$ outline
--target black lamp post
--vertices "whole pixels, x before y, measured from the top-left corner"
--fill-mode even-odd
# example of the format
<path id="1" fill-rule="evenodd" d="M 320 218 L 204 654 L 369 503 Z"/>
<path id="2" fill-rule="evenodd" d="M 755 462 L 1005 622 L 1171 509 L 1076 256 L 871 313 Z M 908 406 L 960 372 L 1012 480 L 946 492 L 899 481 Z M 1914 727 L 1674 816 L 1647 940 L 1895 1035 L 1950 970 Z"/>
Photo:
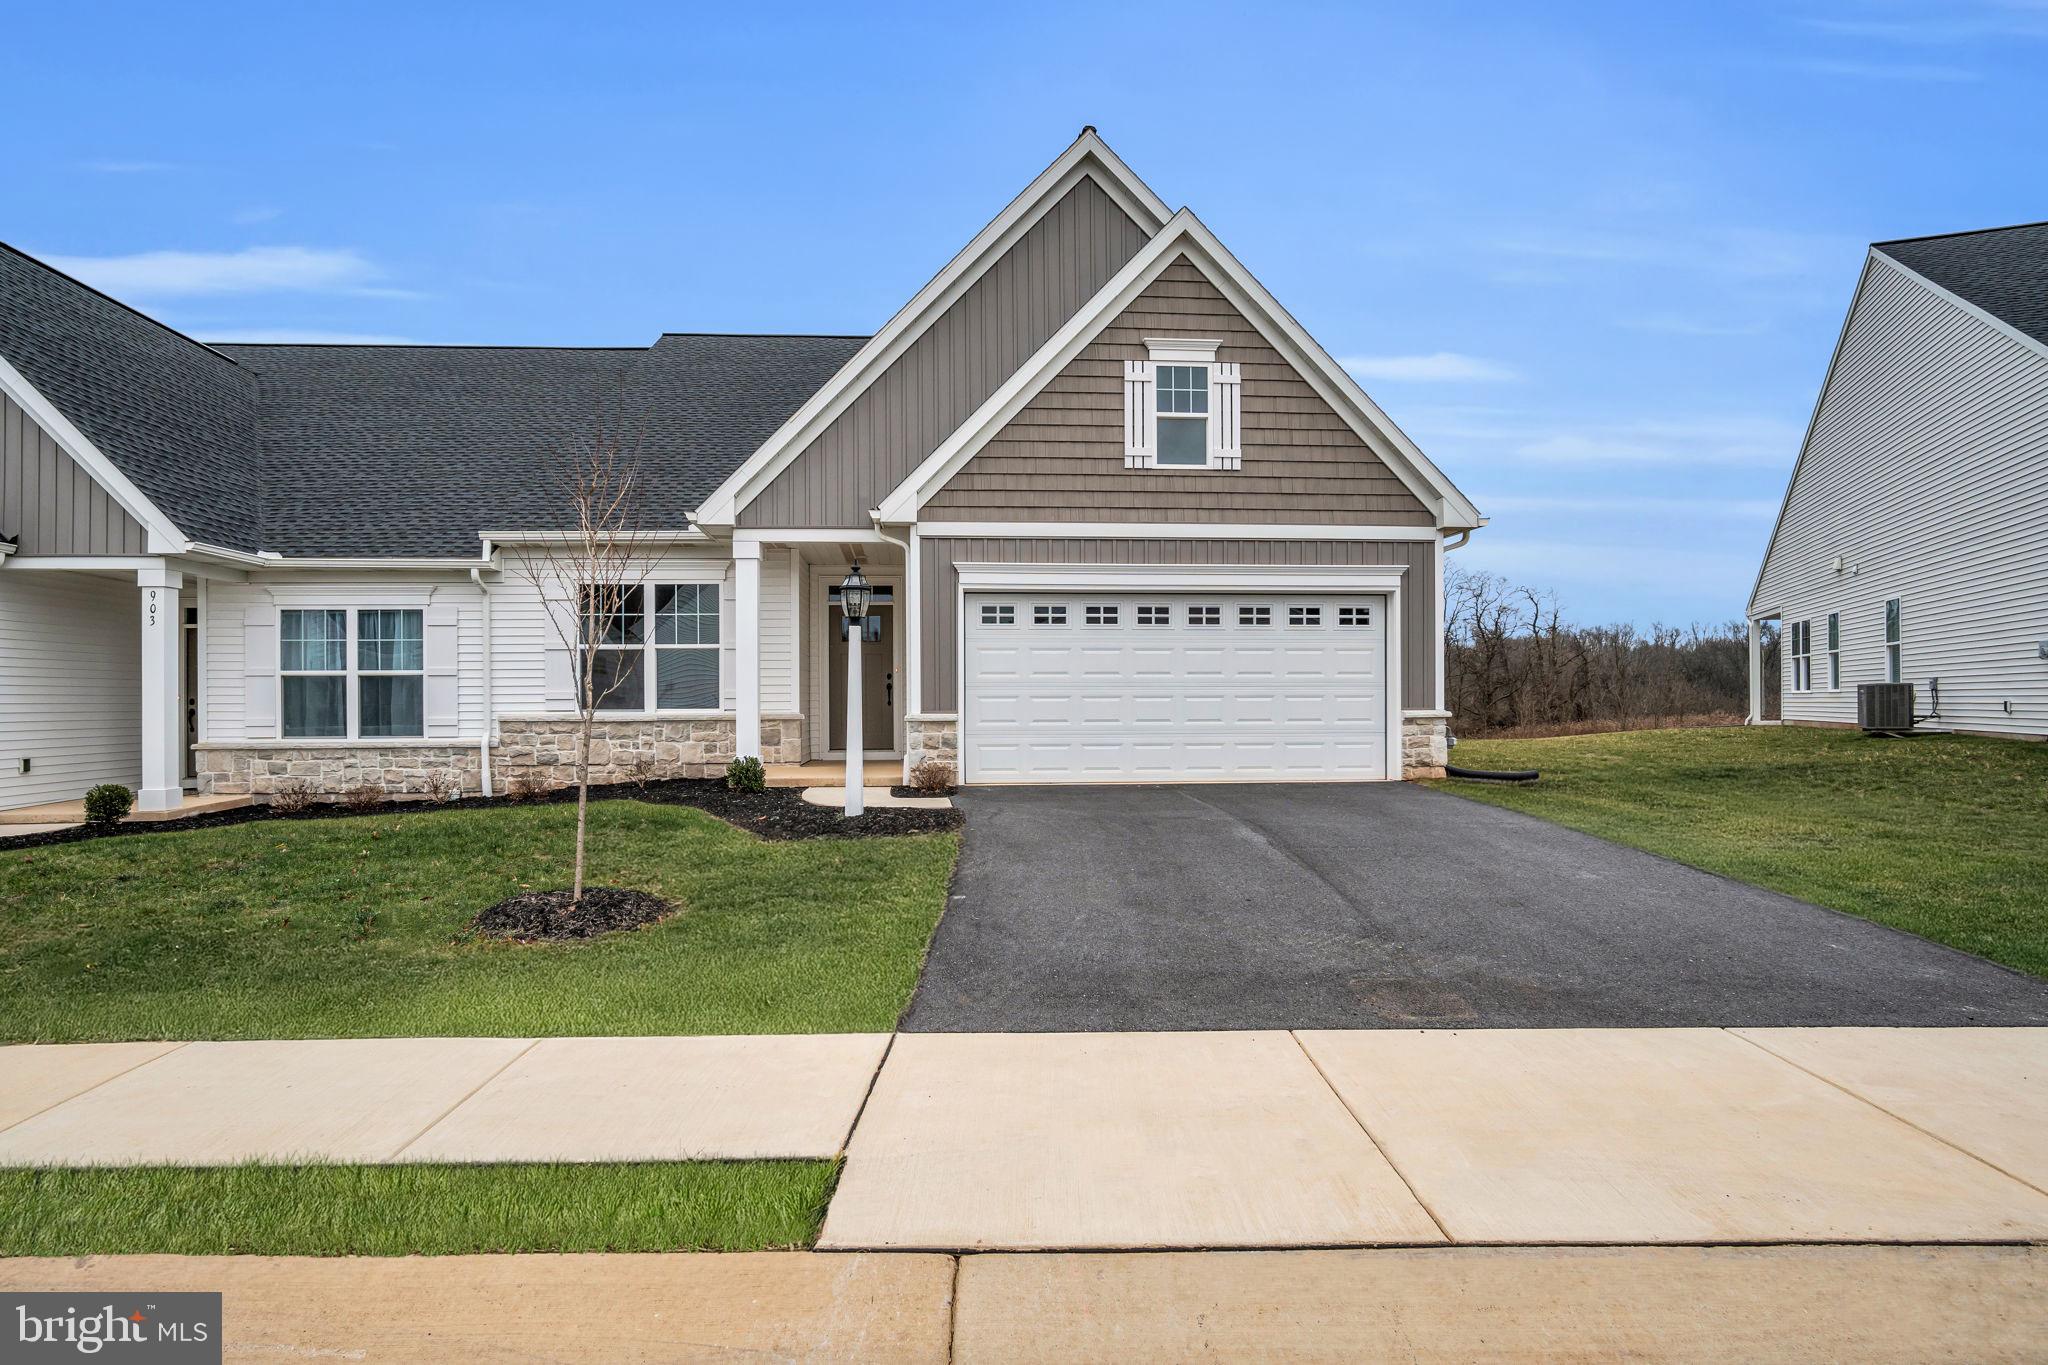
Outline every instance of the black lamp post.
<path id="1" fill-rule="evenodd" d="M 847 621 L 848 649 L 846 696 L 847 708 L 845 731 L 846 765 L 844 813 L 849 817 L 861 814 L 864 809 L 864 747 L 861 650 L 864 620 L 871 601 L 872 589 L 856 563 L 840 586 L 841 605 Z"/>

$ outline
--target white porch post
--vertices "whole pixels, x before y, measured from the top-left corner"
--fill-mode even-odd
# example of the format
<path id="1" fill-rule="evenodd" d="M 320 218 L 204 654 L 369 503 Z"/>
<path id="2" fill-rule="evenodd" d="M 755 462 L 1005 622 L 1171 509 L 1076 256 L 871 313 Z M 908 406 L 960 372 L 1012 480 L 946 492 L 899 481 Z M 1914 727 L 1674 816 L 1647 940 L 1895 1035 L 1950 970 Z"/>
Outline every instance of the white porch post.
<path id="1" fill-rule="evenodd" d="M 141 666 L 140 679 L 142 784 L 135 807 L 146 812 L 178 809 L 182 801 L 182 746 L 184 731 L 181 714 L 182 574 L 159 567 L 137 569 L 141 598 Z"/>
<path id="2" fill-rule="evenodd" d="M 1762 622 L 1757 618 L 1751 618 L 1748 622 L 1748 667 L 1749 699 L 1747 723 L 1754 726 L 1762 721 L 1762 701 L 1763 697 L 1761 628 Z"/>
<path id="3" fill-rule="evenodd" d="M 864 752 L 865 747 L 863 685 L 864 666 L 861 656 L 864 621 L 848 619 L 847 674 L 846 688 L 845 793 L 844 813 L 851 818 L 864 812 Z"/>
<path id="4" fill-rule="evenodd" d="M 735 587 L 736 757 L 761 756 L 760 633 L 760 598 L 761 544 L 757 541 L 736 539 L 733 550 L 735 561 Z"/>

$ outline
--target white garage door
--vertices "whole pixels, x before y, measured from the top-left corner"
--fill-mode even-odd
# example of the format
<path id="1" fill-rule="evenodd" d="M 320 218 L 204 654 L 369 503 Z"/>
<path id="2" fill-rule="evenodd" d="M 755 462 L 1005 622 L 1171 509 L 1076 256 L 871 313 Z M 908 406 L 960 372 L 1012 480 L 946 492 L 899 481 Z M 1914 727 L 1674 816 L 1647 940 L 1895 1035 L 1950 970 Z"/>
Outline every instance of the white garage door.
<path id="1" fill-rule="evenodd" d="M 975 783 L 1380 778 L 1387 775 L 1386 598 L 1380 595 L 1186 594 L 970 592 L 965 598 L 962 779 Z"/>

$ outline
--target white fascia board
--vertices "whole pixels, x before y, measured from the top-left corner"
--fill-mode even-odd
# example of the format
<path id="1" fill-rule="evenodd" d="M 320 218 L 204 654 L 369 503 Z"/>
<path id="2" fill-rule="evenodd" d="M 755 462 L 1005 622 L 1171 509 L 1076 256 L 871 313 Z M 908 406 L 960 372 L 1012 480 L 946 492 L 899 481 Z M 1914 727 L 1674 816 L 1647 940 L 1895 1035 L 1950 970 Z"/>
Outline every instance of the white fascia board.
<path id="1" fill-rule="evenodd" d="M 820 528 L 755 529 L 735 530 L 733 537 L 734 545 L 805 544 L 898 544 L 875 529 Z"/>
<path id="2" fill-rule="evenodd" d="M 19 406 L 132 517 L 148 531 L 151 553 L 179 553 L 192 543 L 152 501 L 60 411 L 43 396 L 4 356 L 0 356 L 0 389 Z"/>
<path id="3" fill-rule="evenodd" d="M 740 509 L 790 463 L 1011 247 L 1082 178 L 1092 178 L 1134 221 L 1154 231 L 1169 220 L 1172 210 L 1089 128 L 1007 206 L 703 502 L 693 518 L 703 525 L 732 526 Z"/>
<path id="4" fill-rule="evenodd" d="M 1440 541 L 1441 533 L 1433 527 L 1381 525 L 1326 525 L 1266 523 L 1144 523 L 1040 522 L 1005 522 L 917 523 L 920 538 L 1037 538 L 1078 537 L 1098 539 L 1184 539 L 1352 541 Z"/>
<path id="5" fill-rule="evenodd" d="M 448 560 L 470 565 L 487 559 L 492 546 L 529 544 L 556 545 L 582 541 L 582 533 L 568 530 L 487 530 L 479 533 L 479 538 L 485 548 L 485 554 L 476 559 Z M 685 529 L 663 529 L 620 534 L 620 539 L 648 545 L 703 543 L 712 539 L 705 532 L 693 526 Z"/>
<path id="6" fill-rule="evenodd" d="M 892 523 L 914 521 L 925 500 L 932 496 L 1164 270 L 1176 253 L 1193 258 L 1230 302 L 1243 313 L 1368 446 L 1434 514 L 1440 529 L 1469 529 L 1481 524 L 1479 513 L 1325 350 L 1309 336 L 1190 210 L 1181 209 L 1116 276 L 882 502 L 877 519 Z"/>
<path id="7" fill-rule="evenodd" d="M 1269 591 L 1310 592 L 1398 592 L 1407 566 L 1381 565 L 1323 567 L 1279 565 L 1181 565 L 1036 564 L 961 562 L 955 567 L 961 591 L 1082 591 L 1111 590 L 1178 593 Z"/>

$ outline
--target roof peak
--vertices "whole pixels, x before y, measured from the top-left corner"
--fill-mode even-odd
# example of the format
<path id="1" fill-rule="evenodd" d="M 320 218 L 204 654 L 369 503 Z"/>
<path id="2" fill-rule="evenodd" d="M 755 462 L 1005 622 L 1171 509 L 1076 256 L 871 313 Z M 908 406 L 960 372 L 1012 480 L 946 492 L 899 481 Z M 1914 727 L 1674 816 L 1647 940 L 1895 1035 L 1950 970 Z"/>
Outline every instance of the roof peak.
<path id="1" fill-rule="evenodd" d="M 0 252 L 5 252 L 114 306 L 164 332 L 231 365 L 239 365 L 232 357 L 147 313 L 57 267 L 27 251 L 0 240 Z"/>

